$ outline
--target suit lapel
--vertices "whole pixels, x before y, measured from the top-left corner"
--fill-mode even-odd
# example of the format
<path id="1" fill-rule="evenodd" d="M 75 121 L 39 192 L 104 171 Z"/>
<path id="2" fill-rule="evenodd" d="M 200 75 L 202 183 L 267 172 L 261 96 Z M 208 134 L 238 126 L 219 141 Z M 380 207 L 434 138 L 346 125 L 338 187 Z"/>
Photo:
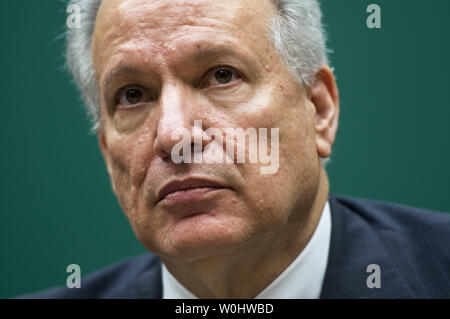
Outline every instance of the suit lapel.
<path id="1" fill-rule="evenodd" d="M 343 205 L 334 196 L 329 197 L 332 219 L 332 227 L 329 258 L 322 291 L 321 298 L 384 298 L 388 299 L 397 298 L 414 298 L 413 293 L 401 276 L 391 257 L 372 226 L 356 212 Z M 380 265 L 381 282 L 381 288 L 368 288 L 367 281 L 372 272 L 367 272 L 367 267 L 372 264 Z"/>

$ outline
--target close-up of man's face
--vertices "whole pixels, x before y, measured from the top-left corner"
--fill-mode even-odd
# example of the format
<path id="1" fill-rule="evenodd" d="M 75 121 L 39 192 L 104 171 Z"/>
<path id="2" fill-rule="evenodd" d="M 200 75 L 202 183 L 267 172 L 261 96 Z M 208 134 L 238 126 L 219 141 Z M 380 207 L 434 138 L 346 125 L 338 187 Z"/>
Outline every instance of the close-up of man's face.
<path id="1" fill-rule="evenodd" d="M 450 158 L 448 143 L 450 48 L 448 41 L 450 1 L 419 1 L 239 0 L 65 0 L 3 2 L 2 32 L 4 64 L 1 140 L 2 157 L 1 200 L 3 245 L 2 250 L 0 297 L 26 299 L 166 299 L 145 304 L 154 313 L 163 313 L 164 318 L 188 316 L 209 317 L 257 313 L 270 318 L 288 317 L 304 304 L 281 303 L 274 299 L 450 299 L 450 223 L 448 187 L 450 171 L 429 155 L 438 148 L 440 159 Z M 247 304 L 236 299 L 251 299 Z"/>
<path id="2" fill-rule="evenodd" d="M 304 227 L 321 183 L 327 183 L 320 160 L 330 156 L 337 128 L 338 106 L 337 92 L 330 69 L 325 65 L 320 69 L 312 86 L 307 88 L 294 77 L 274 47 L 268 36 L 277 9 L 271 1 L 261 0 L 195 1 L 104 0 L 99 9 L 92 44 L 92 59 L 101 105 L 101 124 L 98 130 L 99 139 L 114 191 L 137 237 L 146 248 L 166 259 L 186 262 L 238 252 L 243 247 L 264 251 L 257 243 L 283 240 L 286 247 L 298 239 L 282 237 L 294 233 L 292 227 Z M 226 138 L 220 145 L 217 139 L 205 139 L 205 131 L 210 128 L 218 129 L 225 134 L 226 128 L 267 129 L 268 154 L 271 150 L 271 128 L 279 129 L 279 165 L 272 174 L 261 174 L 261 167 L 268 166 L 259 159 L 255 164 L 248 160 L 251 155 L 246 148 L 245 162 L 210 163 L 206 159 L 214 157 L 212 144 L 229 152 Z M 201 141 L 202 163 L 175 163 L 170 154 L 179 140 L 173 136 L 181 128 L 192 133 L 192 141 Z M 194 126 L 194 121 L 201 121 L 201 127 Z"/>

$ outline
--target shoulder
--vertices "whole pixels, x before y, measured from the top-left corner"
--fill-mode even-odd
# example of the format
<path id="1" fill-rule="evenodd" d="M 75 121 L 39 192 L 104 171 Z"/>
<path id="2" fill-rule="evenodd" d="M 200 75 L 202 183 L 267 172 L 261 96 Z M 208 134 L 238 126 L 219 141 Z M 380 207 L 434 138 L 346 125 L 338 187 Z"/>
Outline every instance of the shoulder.
<path id="1" fill-rule="evenodd" d="M 335 225 L 340 229 L 340 233 L 346 233 L 346 241 L 341 245 L 347 245 L 354 250 L 355 246 L 359 247 L 359 257 L 365 256 L 369 259 L 376 255 L 385 255 L 389 262 L 396 266 L 401 276 L 415 296 L 419 298 L 450 298 L 450 276 L 447 271 L 450 267 L 450 214 L 443 213 L 397 204 L 378 201 L 339 196 L 330 196 L 331 213 L 333 217 L 332 230 Z M 376 246 L 372 243 L 381 243 Z"/>
<path id="2" fill-rule="evenodd" d="M 401 231 L 429 230 L 437 228 L 444 230 L 449 236 L 450 214 L 393 203 L 384 202 L 382 201 L 356 198 L 345 196 L 330 196 L 331 201 L 343 206 L 352 212 L 358 215 L 364 219 L 375 228 L 403 232 Z"/>
<path id="3" fill-rule="evenodd" d="M 138 279 L 150 271 L 155 270 L 159 270 L 160 265 L 160 261 L 157 256 L 150 253 L 145 254 L 118 262 L 87 275 L 81 277 L 81 288 L 74 288 L 70 289 L 64 286 L 51 288 L 43 291 L 19 296 L 16 298 L 23 299 L 45 299 L 96 298 L 113 298 L 126 296 L 123 292 L 129 289 L 130 285 Z"/>

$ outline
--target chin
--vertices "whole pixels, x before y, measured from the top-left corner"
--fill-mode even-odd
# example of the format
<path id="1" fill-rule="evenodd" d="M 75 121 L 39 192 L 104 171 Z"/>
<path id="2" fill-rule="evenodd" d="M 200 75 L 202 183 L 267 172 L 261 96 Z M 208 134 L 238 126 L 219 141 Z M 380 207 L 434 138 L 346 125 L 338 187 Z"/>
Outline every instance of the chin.
<path id="1" fill-rule="evenodd" d="M 238 221 L 230 219 L 221 220 L 215 216 L 205 214 L 186 218 L 178 222 L 174 227 L 170 227 L 171 231 L 162 232 L 153 238 L 150 245 L 144 245 L 147 249 L 164 259 L 186 263 L 217 256 L 231 254 L 247 243 L 249 239 L 248 232 L 243 221 Z"/>

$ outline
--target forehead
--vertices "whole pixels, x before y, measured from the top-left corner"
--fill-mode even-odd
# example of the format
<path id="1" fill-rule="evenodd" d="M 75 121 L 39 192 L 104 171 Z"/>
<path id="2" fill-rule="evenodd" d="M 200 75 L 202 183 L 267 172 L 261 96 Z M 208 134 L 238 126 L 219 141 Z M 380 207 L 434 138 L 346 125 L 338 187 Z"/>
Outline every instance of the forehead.
<path id="1" fill-rule="evenodd" d="M 228 0 L 222 1 L 208 0 L 104 0 L 98 13 L 94 34 L 93 47 L 94 64 L 105 64 L 109 58 L 118 53 L 147 52 L 154 57 L 176 51 L 191 45 L 195 42 L 214 42 L 224 44 L 228 43 L 237 46 L 249 46 L 244 49 L 252 49 L 257 50 L 256 46 L 262 41 L 266 41 L 264 36 L 267 32 L 268 22 L 273 15 L 275 9 L 269 0 Z"/>
<path id="2" fill-rule="evenodd" d="M 228 0 L 223 1 L 211 0 L 114 0 L 103 0 L 102 4 L 99 11 L 99 19 L 110 26 L 116 26 L 119 24 L 121 29 L 127 28 L 131 31 L 145 27 L 162 30 L 176 26 L 189 25 L 214 25 L 221 20 L 225 23 L 240 19 L 238 17 L 247 16 L 249 12 L 243 9 L 252 9 L 251 11 L 258 10 L 253 6 L 266 2 L 263 0 Z"/>

